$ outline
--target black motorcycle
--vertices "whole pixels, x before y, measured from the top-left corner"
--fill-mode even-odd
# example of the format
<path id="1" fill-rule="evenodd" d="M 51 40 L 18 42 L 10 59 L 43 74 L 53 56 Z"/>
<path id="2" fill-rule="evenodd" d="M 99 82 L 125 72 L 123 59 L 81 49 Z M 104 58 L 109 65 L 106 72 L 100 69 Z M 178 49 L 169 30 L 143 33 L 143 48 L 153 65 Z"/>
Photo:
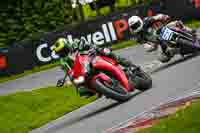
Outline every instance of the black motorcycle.
<path id="1" fill-rule="evenodd" d="M 161 43 L 161 45 L 166 45 L 167 47 L 179 49 L 179 54 L 183 56 L 193 53 L 197 53 L 200 49 L 200 39 L 197 38 L 194 34 L 187 31 L 179 28 L 177 27 L 172 27 L 166 26 L 160 29 L 159 39 Z"/>

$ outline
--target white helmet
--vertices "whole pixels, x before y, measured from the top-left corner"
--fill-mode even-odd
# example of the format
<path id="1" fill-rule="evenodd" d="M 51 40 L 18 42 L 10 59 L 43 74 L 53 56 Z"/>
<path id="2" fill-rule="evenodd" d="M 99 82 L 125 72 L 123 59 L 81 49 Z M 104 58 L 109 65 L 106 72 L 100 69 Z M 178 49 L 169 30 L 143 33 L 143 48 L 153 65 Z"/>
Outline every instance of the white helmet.
<path id="1" fill-rule="evenodd" d="M 130 29 L 131 33 L 139 33 L 137 32 L 141 31 L 142 27 L 143 27 L 143 23 L 142 19 L 138 16 L 133 16 L 129 18 L 128 22 Z"/>

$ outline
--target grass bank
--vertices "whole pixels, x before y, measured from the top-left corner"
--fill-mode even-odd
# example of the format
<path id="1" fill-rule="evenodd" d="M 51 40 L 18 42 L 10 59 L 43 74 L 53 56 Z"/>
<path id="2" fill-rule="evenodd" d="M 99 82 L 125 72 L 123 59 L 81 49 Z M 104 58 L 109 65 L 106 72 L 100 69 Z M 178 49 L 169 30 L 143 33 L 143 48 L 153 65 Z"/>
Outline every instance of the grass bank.
<path id="1" fill-rule="evenodd" d="M 93 97 L 87 99 L 83 98 L 80 97 L 73 88 L 72 86 L 68 86 L 67 88 L 65 87 L 62 88 L 50 87 L 40 89 L 29 92 L 20 92 L 15 94 L 4 96 L 0 96 L 0 133 L 28 133 L 28 131 L 41 126 L 49 122 L 50 121 L 60 117 L 66 114 L 87 104 L 95 100 L 97 98 Z"/>
<path id="2" fill-rule="evenodd" d="M 200 102 L 196 102 L 198 103 L 193 103 L 192 106 L 189 107 L 185 109 L 180 111 L 173 115 L 168 117 L 169 118 L 163 119 L 156 125 L 150 128 L 146 129 L 143 130 L 138 133 L 199 133 L 200 131 L 200 121 L 199 117 L 200 107 Z"/>
<path id="3" fill-rule="evenodd" d="M 186 23 L 186 24 L 188 27 L 195 28 L 200 28 L 200 20 L 191 20 Z"/>

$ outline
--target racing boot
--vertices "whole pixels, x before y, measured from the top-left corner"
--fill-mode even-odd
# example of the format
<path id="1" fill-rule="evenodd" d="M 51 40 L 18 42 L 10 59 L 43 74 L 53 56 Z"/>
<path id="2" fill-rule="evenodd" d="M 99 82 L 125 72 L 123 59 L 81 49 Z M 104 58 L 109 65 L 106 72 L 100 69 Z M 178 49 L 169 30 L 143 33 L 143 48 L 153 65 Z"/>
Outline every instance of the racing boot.
<path id="1" fill-rule="evenodd" d="M 160 53 L 162 54 L 158 57 L 158 59 L 160 62 L 165 63 L 171 60 L 172 57 L 169 56 L 164 53 Z"/>
<path id="2" fill-rule="evenodd" d="M 168 48 L 165 53 L 163 51 L 161 54 L 158 59 L 160 61 L 163 63 L 169 62 L 174 56 L 180 52 L 180 49 L 176 48 Z"/>

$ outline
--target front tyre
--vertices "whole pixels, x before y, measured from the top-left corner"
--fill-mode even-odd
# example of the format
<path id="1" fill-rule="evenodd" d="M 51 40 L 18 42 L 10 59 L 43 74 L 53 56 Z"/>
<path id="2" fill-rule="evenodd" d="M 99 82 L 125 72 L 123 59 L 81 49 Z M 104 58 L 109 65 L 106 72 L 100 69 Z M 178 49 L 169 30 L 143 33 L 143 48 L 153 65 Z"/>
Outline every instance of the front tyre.
<path id="1" fill-rule="evenodd" d="M 196 47 L 194 45 L 194 43 L 188 40 L 181 38 L 180 37 L 177 41 L 178 44 L 192 48 L 195 48 L 200 49 L 199 45 L 198 47 Z"/>
<path id="2" fill-rule="evenodd" d="M 97 78 L 95 82 L 95 85 L 94 85 L 97 92 L 98 92 L 104 95 L 109 98 L 110 98 L 119 102 L 124 102 L 129 100 L 132 96 L 129 92 L 125 91 L 125 89 L 118 81 L 117 85 L 112 85 L 107 83 L 99 78 Z"/>
<path id="3" fill-rule="evenodd" d="M 133 79 L 132 77 L 132 81 L 136 89 L 143 91 L 144 91 L 152 87 L 152 79 L 149 74 L 148 74 L 141 69 L 140 69 L 138 70 L 137 70 L 136 74 L 135 72 Z"/>

